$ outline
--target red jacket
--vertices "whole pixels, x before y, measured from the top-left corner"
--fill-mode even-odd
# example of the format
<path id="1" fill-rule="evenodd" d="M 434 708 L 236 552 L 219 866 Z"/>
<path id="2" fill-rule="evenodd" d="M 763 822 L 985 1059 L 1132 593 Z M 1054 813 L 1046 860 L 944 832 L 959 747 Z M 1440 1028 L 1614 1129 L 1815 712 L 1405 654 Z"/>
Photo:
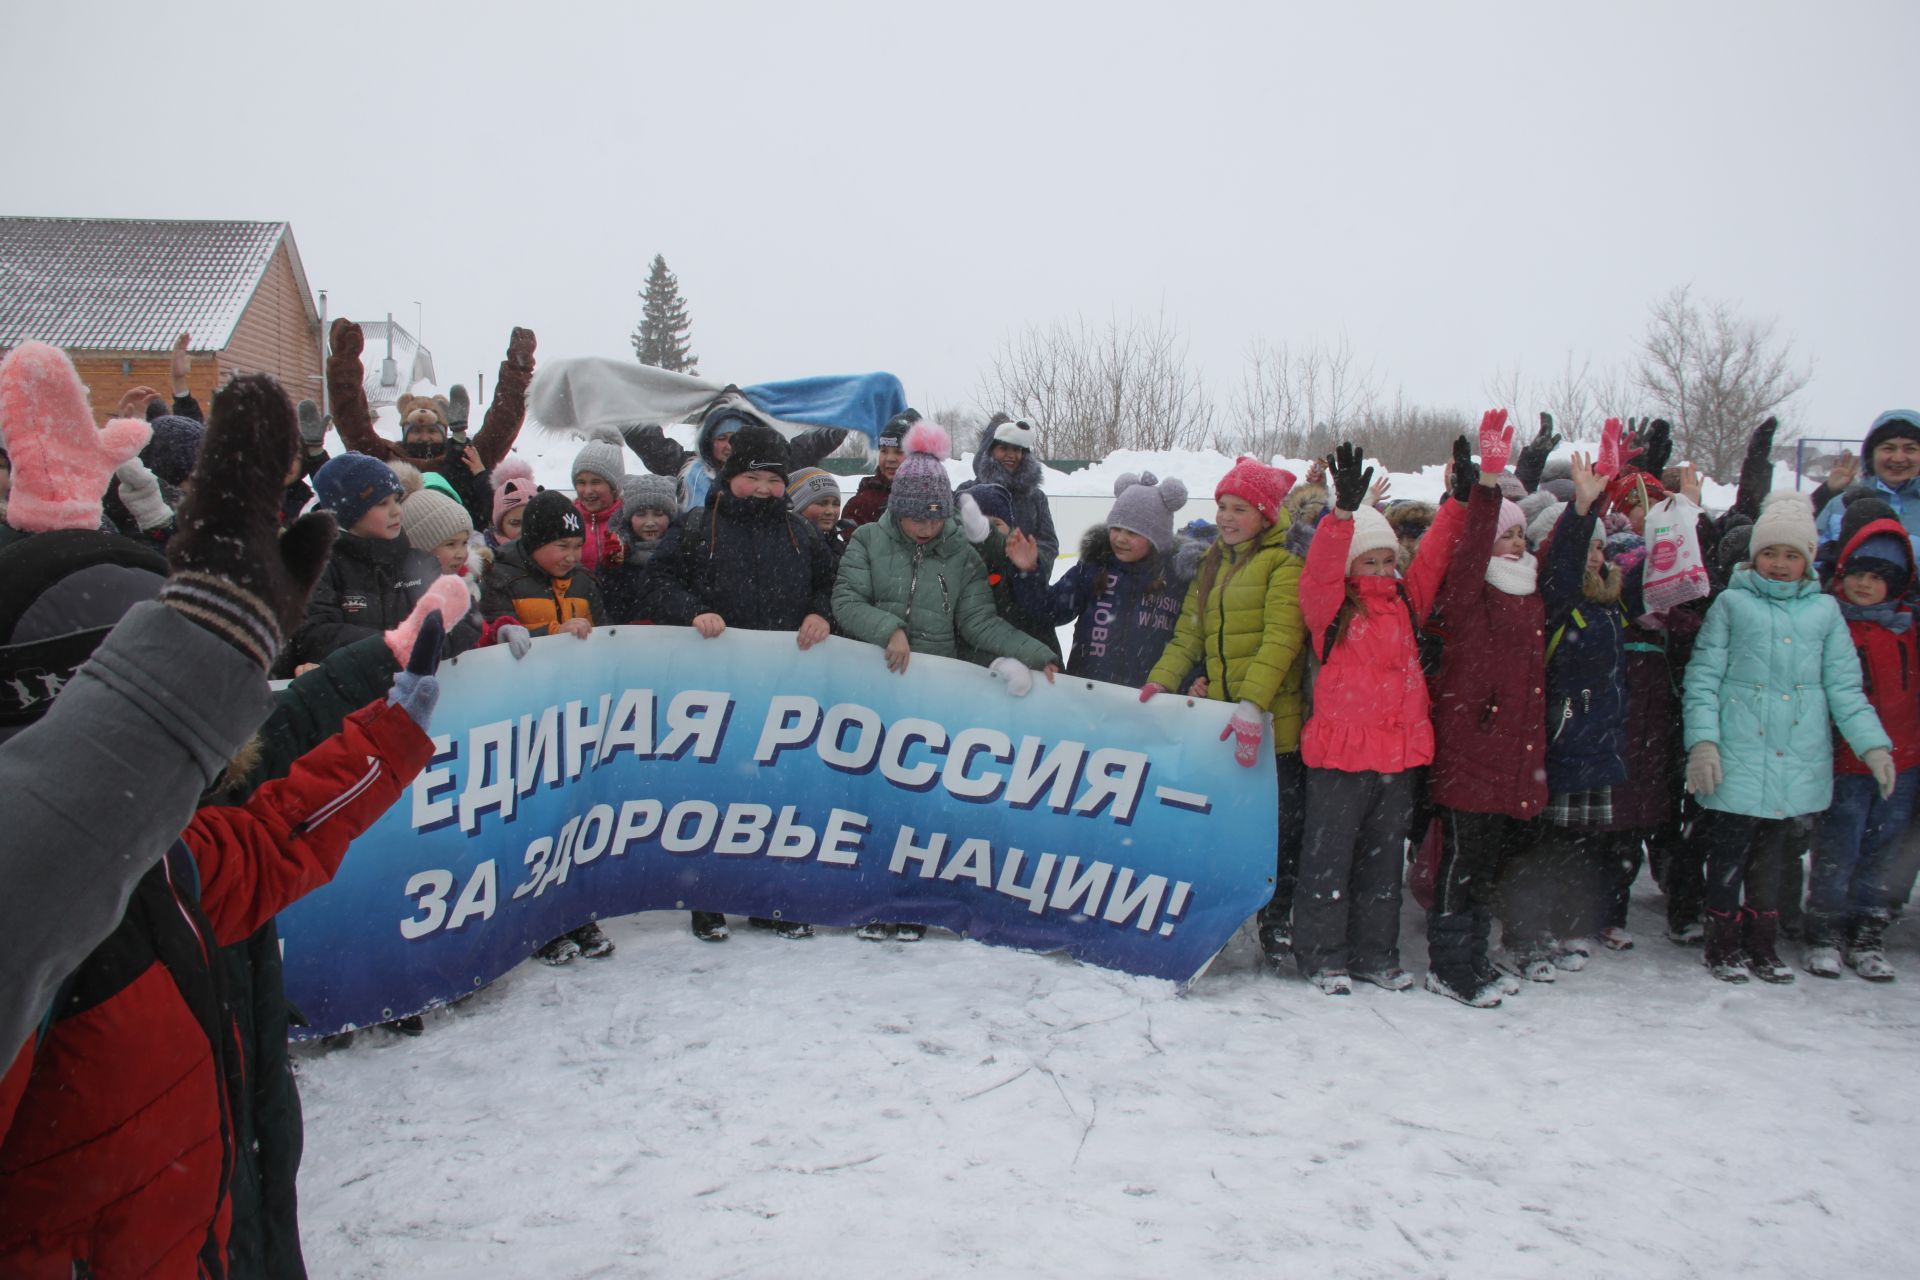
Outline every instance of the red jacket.
<path id="1" fill-rule="evenodd" d="M 1444 503 L 1421 544 L 1404 581 L 1388 576 L 1347 576 L 1346 568 L 1355 522 L 1329 513 L 1314 532 L 1298 592 L 1309 639 L 1322 664 L 1314 679 L 1312 711 L 1301 736 L 1301 757 L 1305 766 L 1355 772 L 1395 773 L 1430 764 L 1435 753 L 1431 706 L 1416 640 L 1416 626 L 1431 609 L 1463 522 L 1461 505 Z M 1327 646 L 1350 587 L 1361 600 L 1338 643 Z"/>
<path id="2" fill-rule="evenodd" d="M 297 760 L 286 778 L 264 784 L 244 808 L 201 808 L 172 850 L 136 887 L 121 923 L 64 985 L 45 1029 L 22 1049 L 0 1082 L 0 1276 L 224 1276 L 231 1168 L 229 1096 L 242 1085 L 236 1031 L 211 969 L 215 948 L 243 940 L 284 907 L 332 878 L 350 843 L 399 798 L 432 753 L 431 741 L 403 710 L 380 702 L 353 714 L 339 733 Z"/>
<path id="3" fill-rule="evenodd" d="M 1435 806 L 1528 819 L 1539 816 L 1546 805 L 1545 606 L 1540 592 L 1511 596 L 1486 581 L 1500 506 L 1498 490 L 1476 484 L 1437 602 L 1446 630 L 1446 643 L 1434 681 L 1436 749 L 1429 794 Z"/>
<path id="4" fill-rule="evenodd" d="M 1920 618 L 1903 605 L 1898 610 L 1908 618 L 1906 630 L 1898 632 L 1872 621 L 1849 619 L 1848 626 L 1861 662 L 1864 690 L 1892 744 L 1893 767 L 1900 773 L 1920 765 Z M 1838 583 L 1846 571 L 1847 561 L 1864 541 L 1880 533 L 1905 540 L 1908 535 L 1900 521 L 1882 518 L 1863 526 L 1840 552 L 1831 581 L 1836 598 L 1841 599 Z M 1834 737 L 1834 772 L 1865 775 L 1870 772 L 1836 730 Z"/>
<path id="5" fill-rule="evenodd" d="M 875 474 L 864 477 L 858 486 L 854 497 L 847 502 L 842 512 L 842 519 L 858 526 L 874 522 L 885 512 L 891 491 L 891 482 Z"/>
<path id="6" fill-rule="evenodd" d="M 599 513 L 590 513 L 576 500 L 574 505 L 582 520 L 584 538 L 580 566 L 590 573 L 596 572 L 605 564 L 610 565 L 619 563 L 624 559 L 625 543 L 621 536 L 626 524 L 622 504 L 618 502 Z"/>

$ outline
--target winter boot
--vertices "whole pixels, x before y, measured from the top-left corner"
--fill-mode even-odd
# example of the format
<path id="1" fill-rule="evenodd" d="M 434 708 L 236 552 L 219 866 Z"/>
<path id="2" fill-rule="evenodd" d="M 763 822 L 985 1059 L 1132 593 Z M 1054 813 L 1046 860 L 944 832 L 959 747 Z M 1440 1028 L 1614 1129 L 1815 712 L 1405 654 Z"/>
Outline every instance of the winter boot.
<path id="1" fill-rule="evenodd" d="M 1259 919 L 1258 928 L 1259 944 L 1263 955 L 1268 962 L 1276 967 L 1280 967 L 1290 958 L 1292 950 L 1292 940 L 1289 920 L 1284 917 L 1269 919 L 1263 910 Z"/>
<path id="2" fill-rule="evenodd" d="M 1883 938 L 1889 917 L 1876 913 L 1864 913 L 1853 918 L 1844 962 L 1863 978 L 1874 982 L 1892 982 L 1897 975 L 1884 955 Z"/>
<path id="3" fill-rule="evenodd" d="M 1309 981 L 1324 994 L 1345 996 L 1352 992 L 1351 978 L 1347 971 L 1340 969 L 1322 969 L 1310 975 Z"/>
<path id="4" fill-rule="evenodd" d="M 810 923 L 782 920 L 775 925 L 775 933 L 782 938 L 792 940 L 804 940 L 815 936 L 815 929 Z"/>
<path id="5" fill-rule="evenodd" d="M 1704 961 L 1714 978 L 1731 983 L 1745 983 L 1750 979 L 1741 948 L 1742 920 L 1739 912 L 1725 913 L 1708 910 L 1704 934 L 1705 948 Z"/>
<path id="6" fill-rule="evenodd" d="M 547 965 L 558 966 L 568 964 L 580 955 L 580 948 L 570 935 L 563 935 L 556 937 L 535 951 L 535 956 Z"/>
<path id="7" fill-rule="evenodd" d="M 894 935 L 895 926 L 887 922 L 875 921 L 870 921 L 860 927 L 856 935 L 860 940 L 871 941 L 883 941 L 891 939 Z"/>
<path id="8" fill-rule="evenodd" d="M 917 923 L 902 922 L 894 925 L 894 937 L 900 942 L 916 942 L 923 939 L 926 931 L 925 926 Z"/>
<path id="9" fill-rule="evenodd" d="M 1666 935 L 1674 944 L 1683 946 L 1700 945 L 1705 939 L 1705 928 L 1698 919 L 1684 922 L 1670 924 Z"/>
<path id="10" fill-rule="evenodd" d="M 1806 948 L 1803 960 L 1803 967 L 1812 975 L 1825 978 L 1836 979 L 1842 975 L 1842 959 L 1840 949 L 1829 944 L 1809 944 Z"/>
<path id="11" fill-rule="evenodd" d="M 1357 970 L 1352 973 L 1353 979 L 1369 983 L 1389 991 L 1402 991 L 1412 987 L 1413 977 L 1398 966 L 1390 966 L 1384 969 L 1371 971 Z"/>
<path id="12" fill-rule="evenodd" d="M 612 954 L 616 946 L 604 933 L 596 922 L 590 922 L 570 932 L 567 936 L 576 943 L 580 956 L 591 959 L 603 958 Z"/>
<path id="13" fill-rule="evenodd" d="M 1559 940 L 1551 946 L 1550 957 L 1556 969 L 1566 972 L 1579 972 L 1585 968 L 1591 954 L 1593 944 L 1588 937 Z"/>
<path id="14" fill-rule="evenodd" d="M 1780 923 L 1778 912 L 1759 912 L 1748 909 L 1743 912 L 1744 948 L 1752 975 L 1765 982 L 1776 984 L 1787 984 L 1796 980 L 1793 970 L 1781 961 L 1777 953 Z"/>
<path id="15" fill-rule="evenodd" d="M 691 912 L 691 928 L 694 936 L 700 940 L 708 942 L 721 942 L 729 939 L 730 933 L 724 913 L 702 912 Z"/>
<path id="16" fill-rule="evenodd" d="M 1607 950 L 1618 952 L 1633 950 L 1635 943 L 1633 935 L 1622 926 L 1609 926 L 1599 931 L 1598 940 Z"/>
<path id="17" fill-rule="evenodd" d="M 1465 991 L 1445 981 L 1439 974 L 1430 970 L 1426 976 L 1424 985 L 1428 991 L 1454 1000 L 1470 1007 L 1481 1008 L 1494 1008 L 1500 1005 L 1502 997 L 1497 987 L 1492 982 L 1482 985 L 1469 982 Z"/>

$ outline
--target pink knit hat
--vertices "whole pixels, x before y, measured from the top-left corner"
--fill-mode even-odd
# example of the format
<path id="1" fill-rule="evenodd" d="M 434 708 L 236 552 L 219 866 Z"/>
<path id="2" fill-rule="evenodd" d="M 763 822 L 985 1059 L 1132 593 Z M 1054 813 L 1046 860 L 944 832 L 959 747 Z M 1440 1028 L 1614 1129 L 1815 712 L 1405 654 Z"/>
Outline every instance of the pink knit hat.
<path id="1" fill-rule="evenodd" d="M 1528 523 L 1525 513 L 1515 502 L 1502 498 L 1495 534 L 1496 539 L 1515 526 L 1520 527 L 1524 532 Z"/>
<path id="2" fill-rule="evenodd" d="M 1297 479 L 1293 472 L 1263 464 L 1251 456 L 1241 455 L 1215 488 L 1215 501 L 1229 495 L 1239 497 L 1260 512 L 1269 525 L 1276 522 L 1279 509 Z"/>
<path id="3" fill-rule="evenodd" d="M 510 456 L 502 461 L 494 470 L 493 477 L 495 487 L 492 510 L 492 527 L 498 528 L 506 513 L 527 503 L 537 490 L 530 463 L 522 458 Z"/>
<path id="4" fill-rule="evenodd" d="M 0 365 L 0 431 L 10 455 L 13 477 L 6 513 L 7 523 L 24 532 L 97 528 L 102 520 L 102 500 L 118 465 L 137 456 L 152 434 L 145 420 L 117 419 L 96 430 L 87 390 L 64 351 L 41 342 L 28 341 L 13 350 Z"/>

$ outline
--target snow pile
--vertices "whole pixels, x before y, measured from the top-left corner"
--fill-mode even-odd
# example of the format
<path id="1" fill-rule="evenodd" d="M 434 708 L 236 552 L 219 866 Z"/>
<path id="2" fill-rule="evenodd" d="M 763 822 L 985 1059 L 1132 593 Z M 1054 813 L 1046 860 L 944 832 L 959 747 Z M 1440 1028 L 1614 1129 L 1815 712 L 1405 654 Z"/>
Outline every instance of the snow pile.
<path id="1" fill-rule="evenodd" d="M 345 1050 L 297 1049 L 308 1134 L 300 1197 L 309 1269 L 329 1277 L 862 1276 L 1745 1276 L 1902 1275 L 1920 1141 L 1911 1077 L 1920 983 L 1873 987 L 1856 979 L 1726 987 L 1705 975 L 1698 953 L 1653 937 L 1660 905 L 1645 881 L 1632 924 L 1645 941 L 1483 1012 L 1418 991 L 1332 998 L 1262 971 L 1246 930 L 1184 998 L 1168 984 L 932 934 L 923 944 L 864 944 L 838 928 L 799 944 L 743 927 L 723 946 L 694 941 L 680 913 L 611 921 L 617 955 L 556 970 L 530 962 L 463 1004 L 429 1015 L 422 1039 L 365 1031 Z M 1425 946 L 1411 909 L 1402 938 L 1415 969 Z"/>

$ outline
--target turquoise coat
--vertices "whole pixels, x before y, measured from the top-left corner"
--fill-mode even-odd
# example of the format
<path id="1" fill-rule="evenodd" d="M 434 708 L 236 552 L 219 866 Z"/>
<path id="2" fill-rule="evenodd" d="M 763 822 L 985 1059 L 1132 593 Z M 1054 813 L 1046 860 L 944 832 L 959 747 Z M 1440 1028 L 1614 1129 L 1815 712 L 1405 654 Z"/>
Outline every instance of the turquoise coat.
<path id="1" fill-rule="evenodd" d="M 1862 689 L 1861 668 L 1850 633 L 1835 601 L 1811 579 L 1786 584 L 1763 579 L 1749 567 L 1741 567 L 1709 610 L 1685 674 L 1684 739 L 1687 748 L 1705 740 L 1718 744 L 1725 778 L 1716 792 L 1696 798 L 1706 808 L 1771 819 L 1825 811 L 1831 803 L 1833 766 L 1831 720 L 1856 753 L 1891 745 Z"/>

